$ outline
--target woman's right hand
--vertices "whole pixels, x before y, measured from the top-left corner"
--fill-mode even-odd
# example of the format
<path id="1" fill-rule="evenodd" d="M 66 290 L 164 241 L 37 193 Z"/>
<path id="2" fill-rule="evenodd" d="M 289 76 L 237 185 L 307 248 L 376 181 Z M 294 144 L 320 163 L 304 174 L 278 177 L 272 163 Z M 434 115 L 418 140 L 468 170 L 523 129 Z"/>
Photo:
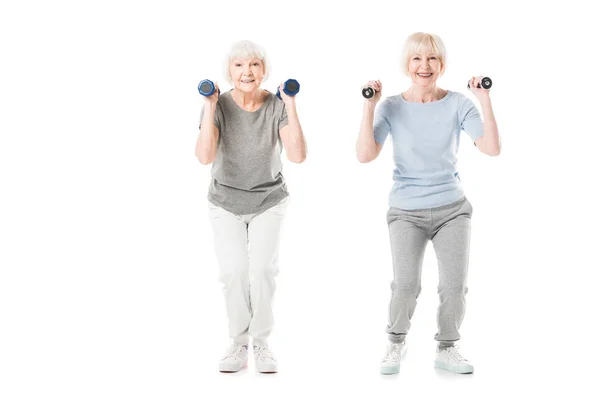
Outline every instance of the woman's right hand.
<path id="1" fill-rule="evenodd" d="M 380 100 L 382 92 L 382 86 L 381 81 L 378 80 L 374 81 L 370 81 L 362 88 L 371 87 L 375 92 L 374 96 L 369 99 L 365 99 L 366 101 L 370 103 L 375 104 Z"/>

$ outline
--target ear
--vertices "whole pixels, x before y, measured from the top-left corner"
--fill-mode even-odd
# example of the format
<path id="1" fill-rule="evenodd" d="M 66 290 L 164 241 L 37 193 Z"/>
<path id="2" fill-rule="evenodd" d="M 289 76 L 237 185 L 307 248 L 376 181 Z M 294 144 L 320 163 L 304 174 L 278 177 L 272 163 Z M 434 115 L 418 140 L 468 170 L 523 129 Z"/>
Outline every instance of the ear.
<path id="1" fill-rule="evenodd" d="M 269 78 L 267 69 L 267 65 L 265 61 L 266 60 L 261 60 L 261 62 L 263 66 L 263 81 L 265 81 Z"/>
<path id="2" fill-rule="evenodd" d="M 233 84 L 233 78 L 231 72 L 231 65 L 233 64 L 229 63 L 228 70 L 228 80 L 230 84 Z"/>

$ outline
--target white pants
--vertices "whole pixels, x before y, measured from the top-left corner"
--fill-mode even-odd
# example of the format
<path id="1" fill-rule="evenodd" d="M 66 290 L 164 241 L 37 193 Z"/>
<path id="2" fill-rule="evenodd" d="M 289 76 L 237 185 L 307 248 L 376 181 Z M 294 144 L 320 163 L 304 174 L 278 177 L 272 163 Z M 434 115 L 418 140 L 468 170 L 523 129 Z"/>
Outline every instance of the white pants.
<path id="1" fill-rule="evenodd" d="M 274 324 L 272 303 L 275 290 L 275 277 L 278 271 L 278 251 L 283 220 L 289 199 L 287 196 L 282 202 L 259 214 L 237 215 L 216 206 L 209 202 L 209 215 L 213 230 L 216 254 L 220 270 L 219 279 L 222 284 L 225 297 L 230 336 L 237 344 L 247 344 L 251 336 L 255 345 L 265 344 Z"/>

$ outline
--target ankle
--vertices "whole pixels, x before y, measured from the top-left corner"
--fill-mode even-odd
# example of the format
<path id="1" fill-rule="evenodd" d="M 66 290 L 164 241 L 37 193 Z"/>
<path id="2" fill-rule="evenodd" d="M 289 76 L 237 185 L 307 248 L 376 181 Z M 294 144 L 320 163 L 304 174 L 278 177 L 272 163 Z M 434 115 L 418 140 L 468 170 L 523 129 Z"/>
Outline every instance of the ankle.
<path id="1" fill-rule="evenodd" d="M 457 342 L 455 341 L 442 341 L 438 342 L 437 350 L 440 351 L 441 351 L 447 348 L 454 347 Z"/>

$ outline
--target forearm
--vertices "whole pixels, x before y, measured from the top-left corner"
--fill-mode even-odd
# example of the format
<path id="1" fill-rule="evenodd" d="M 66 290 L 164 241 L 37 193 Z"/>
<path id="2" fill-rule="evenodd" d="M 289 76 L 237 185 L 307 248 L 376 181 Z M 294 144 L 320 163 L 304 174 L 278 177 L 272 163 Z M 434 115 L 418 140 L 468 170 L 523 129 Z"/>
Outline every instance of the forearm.
<path id="1" fill-rule="evenodd" d="M 295 105 L 291 105 L 286 105 L 289 133 L 289 147 L 286 151 L 289 160 L 296 163 L 301 163 L 307 158 L 307 145 L 299 119 Z"/>
<path id="2" fill-rule="evenodd" d="M 377 151 L 373 128 L 374 114 L 375 106 L 368 102 L 365 102 L 363 109 L 363 115 L 359 135 L 356 146 L 356 152 L 358 160 L 362 163 L 370 162 L 377 157 Z"/>
<path id="3" fill-rule="evenodd" d="M 500 155 L 501 147 L 498 128 L 493 111 L 490 97 L 484 97 L 481 102 L 484 124 L 484 131 L 483 142 L 488 154 L 493 155 Z"/>
<path id="4" fill-rule="evenodd" d="M 200 132 L 197 140 L 195 152 L 196 156 L 202 164 L 209 164 L 213 162 L 216 156 L 218 137 L 218 129 L 213 122 L 216 108 L 216 104 L 206 104 L 205 111 L 201 123 Z"/>

